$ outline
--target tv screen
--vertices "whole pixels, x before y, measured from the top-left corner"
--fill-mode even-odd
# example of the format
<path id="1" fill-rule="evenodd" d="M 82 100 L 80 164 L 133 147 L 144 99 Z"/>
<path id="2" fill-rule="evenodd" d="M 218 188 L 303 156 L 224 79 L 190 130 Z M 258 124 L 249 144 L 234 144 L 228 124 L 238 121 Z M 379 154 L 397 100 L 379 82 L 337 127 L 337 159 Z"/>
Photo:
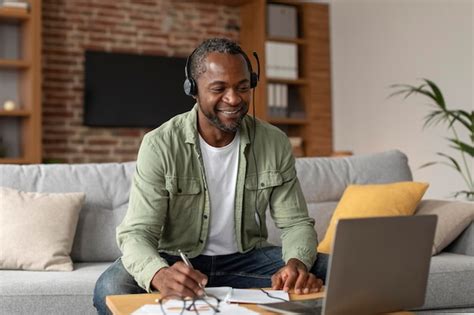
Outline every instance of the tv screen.
<path id="1" fill-rule="evenodd" d="M 183 90 L 184 72 L 186 58 L 168 57 L 86 51 L 85 60 L 84 124 L 88 126 L 113 127 L 157 127 L 175 115 L 190 110 L 194 103 L 194 99 L 185 95 Z"/>

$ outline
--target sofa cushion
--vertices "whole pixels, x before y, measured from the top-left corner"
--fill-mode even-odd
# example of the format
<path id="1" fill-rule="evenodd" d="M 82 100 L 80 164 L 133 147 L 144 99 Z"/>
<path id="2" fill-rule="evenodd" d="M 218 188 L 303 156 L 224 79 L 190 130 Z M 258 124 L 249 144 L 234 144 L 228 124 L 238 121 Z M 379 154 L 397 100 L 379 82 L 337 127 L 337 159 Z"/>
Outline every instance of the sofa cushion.
<path id="1" fill-rule="evenodd" d="M 474 219 L 474 203 L 439 200 L 422 200 L 417 208 L 415 215 L 437 215 L 438 219 L 432 253 L 434 255 L 440 252 L 462 233 L 471 223 Z"/>
<path id="2" fill-rule="evenodd" d="M 25 192 L 0 186 L 0 269 L 7 269 L 71 271 L 73 267 L 70 255 L 80 210 L 85 197 L 85 193 L 47 193 Z"/>
<path id="3" fill-rule="evenodd" d="M 468 227 L 462 232 L 460 236 L 449 245 L 444 251 L 449 252 L 466 255 L 474 256 L 474 221 L 472 221 Z"/>
<path id="4" fill-rule="evenodd" d="M 397 183 L 372 185 L 352 185 L 348 186 L 337 207 L 332 217 L 327 231 L 323 240 L 318 247 L 318 252 L 326 253 L 330 253 L 334 236 L 336 232 L 337 223 L 339 219 L 348 218 L 359 218 L 385 216 L 412 215 L 423 195 L 428 187 L 428 183 L 410 182 L 401 182 Z"/>
<path id="5" fill-rule="evenodd" d="M 0 178 L 0 185 L 26 191 L 47 192 L 73 192 L 80 191 L 86 193 L 86 198 L 80 214 L 71 255 L 74 262 L 101 261 L 112 261 L 122 255 L 116 243 L 115 227 L 123 220 L 127 207 L 131 182 L 131 178 L 135 168 L 135 161 L 125 163 L 77 164 L 15 165 L 1 165 L 2 174 Z"/>
<path id="6" fill-rule="evenodd" d="M 423 308 L 434 308 L 463 308 L 474 307 L 474 257 L 470 256 L 456 254 L 444 252 L 436 256 L 432 256 L 427 291 L 425 301 Z"/>
<path id="7" fill-rule="evenodd" d="M 408 163 L 407 156 L 398 150 L 392 150 L 386 152 L 367 155 L 359 155 L 341 158 L 316 158 L 312 157 L 296 159 L 296 164 L 297 174 L 307 203 L 334 201 L 338 201 L 341 197 L 347 186 L 351 184 L 379 184 L 413 180 L 412 176 Z"/>
<path id="8" fill-rule="evenodd" d="M 0 313 L 5 314 L 94 314 L 96 312 L 92 304 L 92 297 L 96 281 L 111 263 L 78 263 L 74 265 L 74 271 L 66 273 L 62 272 L 47 272 L 7 270 L 0 270 L 0 306 Z"/>

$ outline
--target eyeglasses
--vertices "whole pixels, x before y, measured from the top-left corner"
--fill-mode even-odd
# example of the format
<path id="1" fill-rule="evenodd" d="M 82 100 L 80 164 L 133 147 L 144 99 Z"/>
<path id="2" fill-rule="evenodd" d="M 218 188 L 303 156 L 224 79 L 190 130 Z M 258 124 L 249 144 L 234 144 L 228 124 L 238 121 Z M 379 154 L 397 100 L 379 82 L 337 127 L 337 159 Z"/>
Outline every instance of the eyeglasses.
<path id="1" fill-rule="evenodd" d="M 262 288 L 260 288 L 260 292 L 261 291 L 265 294 L 270 298 L 280 300 L 286 302 L 288 301 L 284 299 L 273 295 L 268 292 Z"/>
<path id="2" fill-rule="evenodd" d="M 208 314 L 210 311 L 212 315 L 220 312 L 219 307 L 221 300 L 215 296 L 207 294 L 209 295 L 192 298 L 185 298 L 175 295 L 170 295 L 164 296 L 157 301 L 159 303 L 161 310 L 163 314 L 177 314 L 181 315 L 190 314 L 195 314 L 199 315 L 201 311 L 202 312 Z"/>

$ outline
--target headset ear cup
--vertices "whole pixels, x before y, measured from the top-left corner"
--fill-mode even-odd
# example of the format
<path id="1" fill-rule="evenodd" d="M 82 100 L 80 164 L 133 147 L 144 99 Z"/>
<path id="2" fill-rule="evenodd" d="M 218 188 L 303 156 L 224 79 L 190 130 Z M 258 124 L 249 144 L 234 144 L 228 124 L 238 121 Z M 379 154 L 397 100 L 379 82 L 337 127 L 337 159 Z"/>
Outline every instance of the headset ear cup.
<path id="1" fill-rule="evenodd" d="M 184 82 L 183 87 L 185 94 L 189 96 L 194 96 L 197 94 L 196 87 L 195 83 L 193 79 L 186 78 Z"/>
<path id="2" fill-rule="evenodd" d="M 252 89 L 256 87 L 257 85 L 258 79 L 258 75 L 254 72 L 252 72 L 251 75 L 250 82 L 250 86 Z"/>

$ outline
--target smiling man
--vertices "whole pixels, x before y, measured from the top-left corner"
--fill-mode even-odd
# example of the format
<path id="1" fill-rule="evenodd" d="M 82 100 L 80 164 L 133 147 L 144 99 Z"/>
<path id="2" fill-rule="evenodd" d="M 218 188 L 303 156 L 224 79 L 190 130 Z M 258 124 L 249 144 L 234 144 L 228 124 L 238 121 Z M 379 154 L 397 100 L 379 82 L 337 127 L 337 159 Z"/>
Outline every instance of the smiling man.
<path id="1" fill-rule="evenodd" d="M 292 290 L 299 294 L 319 291 L 326 273 L 327 256 L 316 253 L 317 240 L 314 228 L 314 220 L 308 217 L 306 205 L 296 174 L 295 162 L 287 136 L 273 126 L 247 115 L 253 90 L 257 84 L 257 76 L 253 71 L 248 57 L 237 44 L 226 39 L 211 39 L 203 42 L 191 55 L 186 66 L 185 92 L 196 100 L 196 104 L 191 111 L 177 116 L 145 136 L 139 151 L 127 214 L 117 230 L 117 239 L 123 256 L 105 271 L 97 282 L 94 295 L 94 304 L 100 314 L 106 314 L 105 299 L 106 295 L 143 293 L 157 290 L 164 295 L 202 296 L 204 286 L 229 286 L 241 288 L 271 287 L 275 289 Z M 275 223 L 282 231 L 282 248 L 266 243 L 267 233 L 265 219 L 267 207 Z M 179 256 L 179 249 L 187 254 L 194 268 L 186 265 Z"/>

